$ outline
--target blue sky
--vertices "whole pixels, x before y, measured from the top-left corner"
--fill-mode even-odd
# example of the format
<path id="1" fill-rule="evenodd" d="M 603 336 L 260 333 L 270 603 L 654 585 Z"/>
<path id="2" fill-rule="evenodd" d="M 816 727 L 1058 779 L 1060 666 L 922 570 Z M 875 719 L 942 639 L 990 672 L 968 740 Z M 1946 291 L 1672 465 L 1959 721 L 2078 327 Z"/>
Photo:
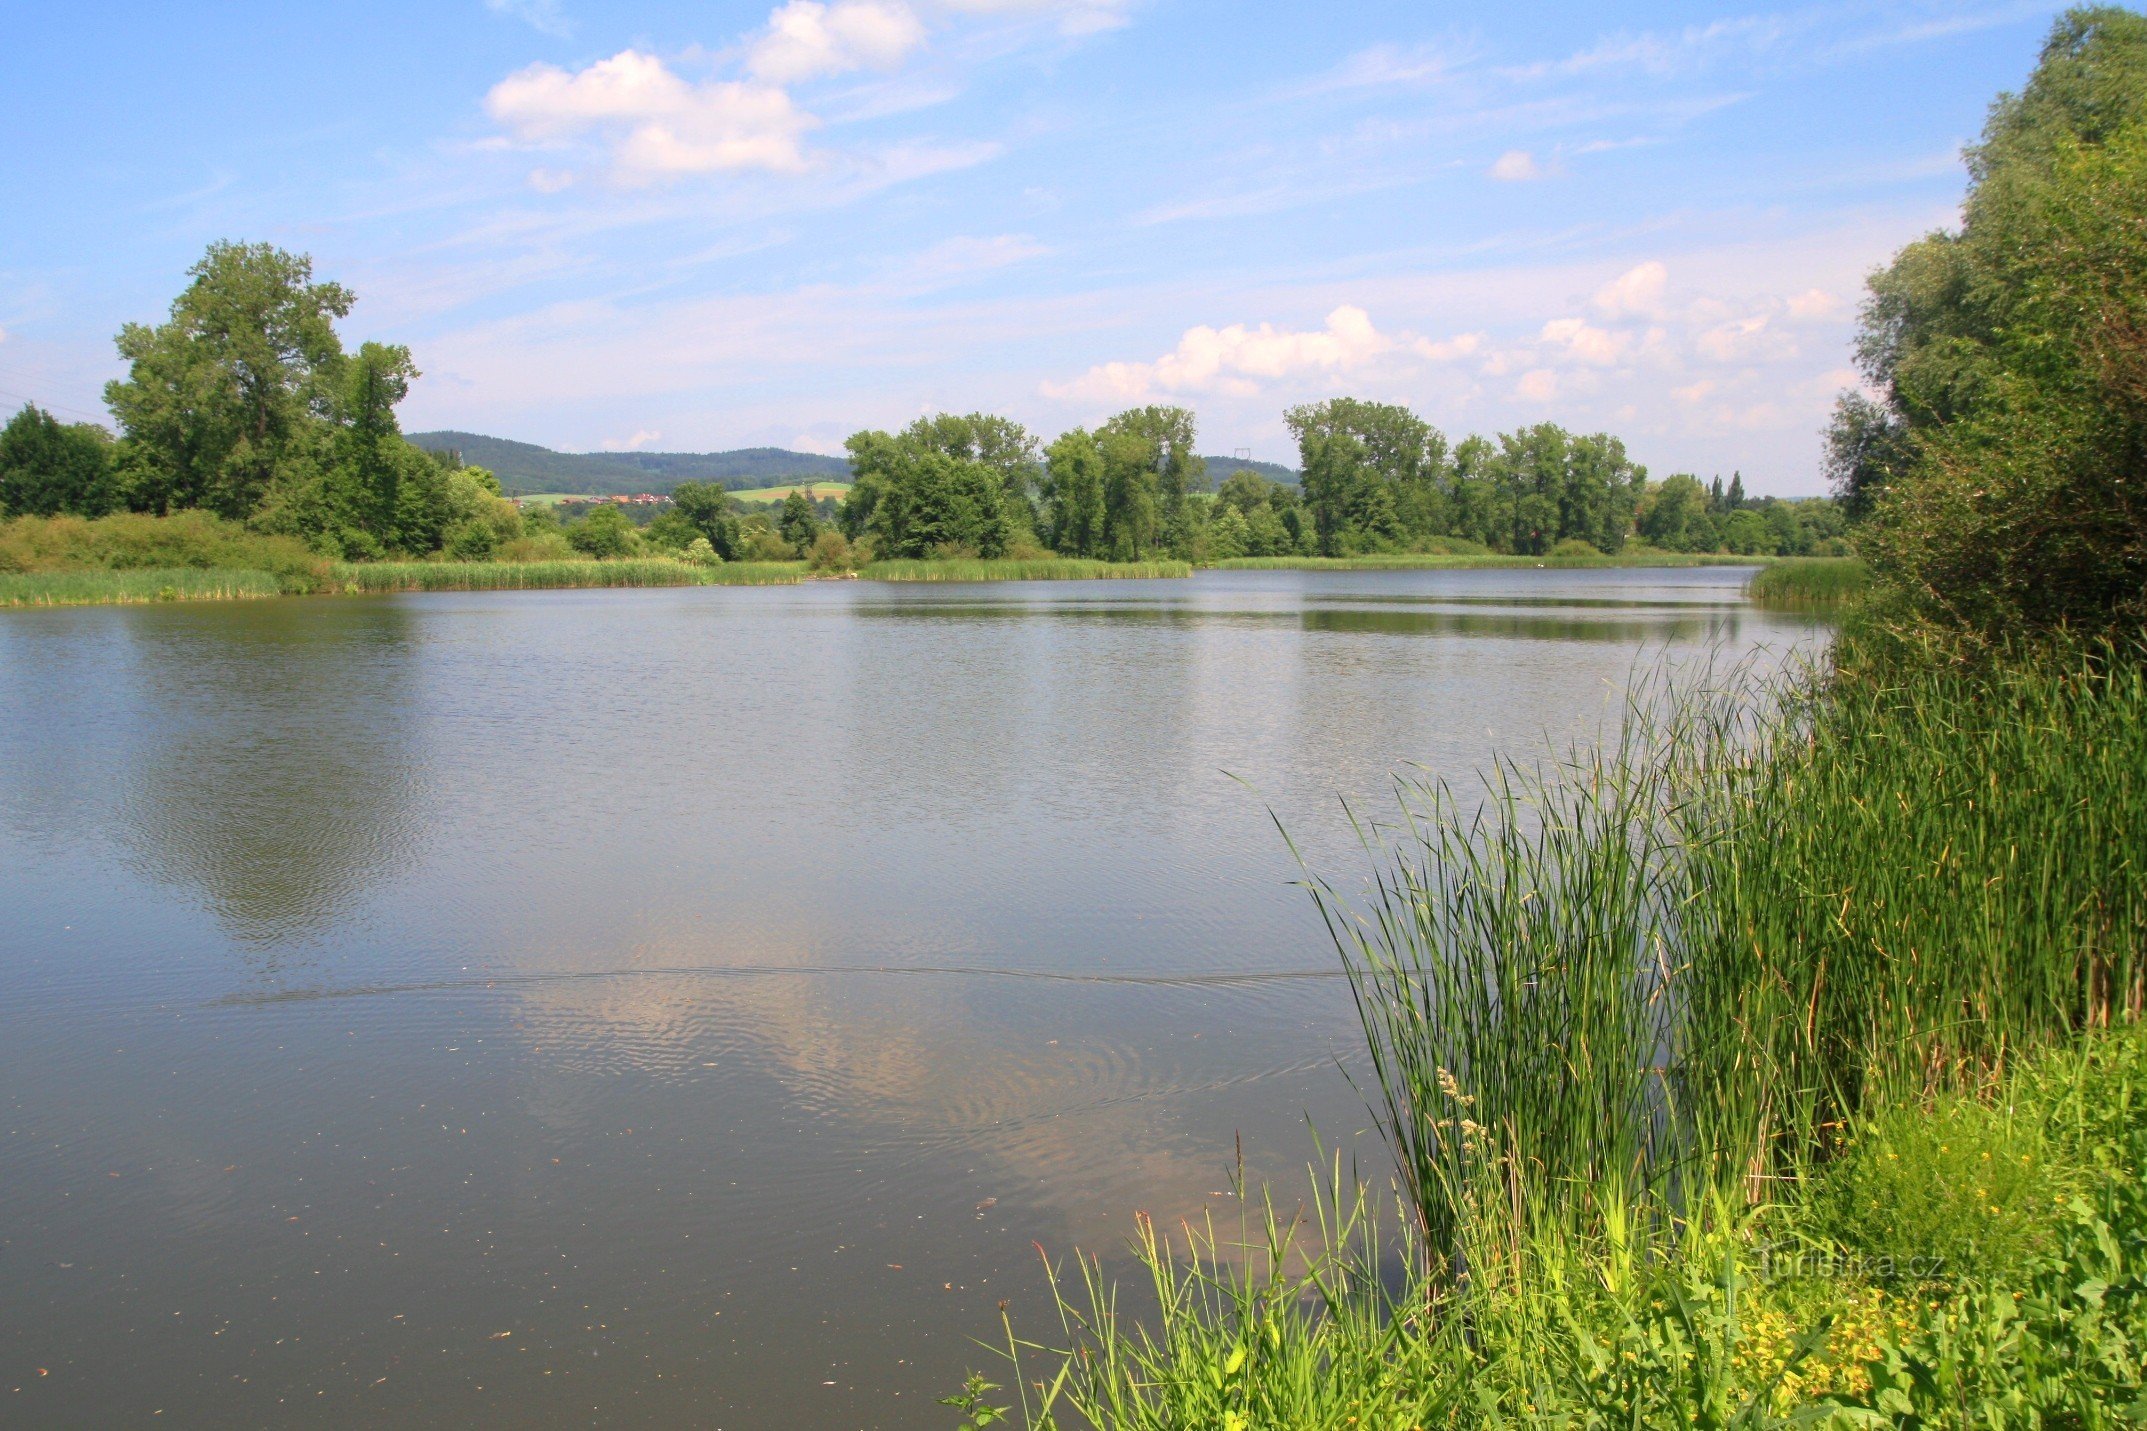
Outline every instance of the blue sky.
<path id="1" fill-rule="evenodd" d="M 1284 408 L 1339 393 L 1406 402 L 1455 436 L 1547 419 L 1620 434 L 1655 474 L 1741 470 L 1759 492 L 1820 491 L 1818 430 L 1842 385 L 1862 276 L 1912 236 L 1952 221 L 1965 182 L 1958 156 L 1995 93 L 2024 79 L 2055 5 L 1891 0 L 1752 10 L 1725 3 L 1240 5 L 1197 0 L 843 0 L 684 5 L 573 0 L 393 0 L 349 8 L 250 3 L 17 7 L 0 60 L 7 218 L 0 226 L 0 400 L 98 417 L 119 324 L 159 318 L 207 242 L 232 237 L 300 249 L 361 297 L 344 337 L 408 343 L 425 375 L 402 410 L 407 429 L 454 426 L 566 448 L 709 449 L 768 444 L 835 452 L 846 433 L 941 409 L 1006 411 L 1047 436 L 1138 402 L 1181 402 L 1198 412 L 1204 450 L 1291 460 Z"/>

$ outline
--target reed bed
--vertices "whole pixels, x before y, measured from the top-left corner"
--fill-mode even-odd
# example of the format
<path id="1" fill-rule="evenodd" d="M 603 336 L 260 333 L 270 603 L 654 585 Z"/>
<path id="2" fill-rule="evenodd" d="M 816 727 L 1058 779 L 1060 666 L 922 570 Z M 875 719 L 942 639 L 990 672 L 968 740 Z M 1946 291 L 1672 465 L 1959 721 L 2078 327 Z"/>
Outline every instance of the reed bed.
<path id="1" fill-rule="evenodd" d="M 788 585 L 805 579 L 803 563 L 732 563 L 704 566 L 662 559 L 624 559 L 600 561 L 492 562 L 380 562 L 339 564 L 333 571 L 334 588 L 351 594 L 366 593 L 685 586 L 692 585 Z"/>
<path id="2" fill-rule="evenodd" d="M 1834 610 L 1862 596 L 1869 587 L 1869 570 L 1861 560 L 1851 557 L 1829 558 L 1793 558 L 1776 562 L 1756 573 L 1746 585 L 1746 595 L 1762 606 L 1788 610 Z"/>
<path id="3" fill-rule="evenodd" d="M 2109 1304 L 2108 1286 L 2146 1287 L 2147 1040 L 2127 1033 L 2147 994 L 2147 681 L 2138 652 L 2079 651 L 1976 666 L 1875 657 L 1852 641 L 1831 669 L 1641 690 L 1615 738 L 1540 764 L 1498 766 L 1475 791 L 1404 780 L 1394 814 L 1360 826 L 1372 870 L 1362 885 L 1307 875 L 1355 995 L 1373 1070 L 1363 1092 L 1393 1158 L 1408 1237 L 1367 1245 L 1359 1208 L 1371 1193 L 1334 1182 L 1294 1283 L 1276 1281 L 1273 1232 L 1249 1226 L 1223 1256 L 1211 1228 L 1135 1240 L 1156 1300 L 1141 1318 L 1121 1311 L 1093 1262 L 1078 1295 L 1062 1289 L 1057 1424 L 1115 1426 L 1396 1424 L 1810 1425 L 1888 1424 L 1986 1403 L 2037 1407 L 2046 1424 L 2105 1425 L 2092 1409 L 2142 1394 L 2147 1295 Z M 1917 1282 L 1887 1270 L 1948 1227 L 1946 1271 Z M 1260 1399 L 1273 1387 L 1328 1387 L 1284 1415 Z M 1782 1246 L 1836 1269 L 1815 1277 L 1773 1271 Z M 1400 1287 L 1387 1306 L 1325 1294 L 1375 1282 Z"/>
<path id="4" fill-rule="evenodd" d="M 271 572 L 213 568 L 181 567 L 177 568 L 83 569 L 0 575 L 0 607 L 29 607 L 98 604 L 142 604 L 168 601 L 255 598 L 283 594 L 286 580 Z"/>
<path id="5" fill-rule="evenodd" d="M 1107 579 L 1169 579 L 1190 577 L 1192 565 L 1177 561 L 1110 562 L 1071 558 L 1038 559 L 955 559 L 933 560 L 892 559 L 873 562 L 858 573 L 866 579 L 886 581 L 943 582 L 1048 581 Z"/>

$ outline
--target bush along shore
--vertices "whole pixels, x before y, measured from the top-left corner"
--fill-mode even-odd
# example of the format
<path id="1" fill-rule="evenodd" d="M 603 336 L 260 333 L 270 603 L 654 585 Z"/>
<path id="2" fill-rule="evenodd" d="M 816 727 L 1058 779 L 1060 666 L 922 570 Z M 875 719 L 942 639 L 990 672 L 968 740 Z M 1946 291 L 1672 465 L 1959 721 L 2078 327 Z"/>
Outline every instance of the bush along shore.
<path id="1" fill-rule="evenodd" d="M 2027 86 L 1992 107 L 1959 230 L 1920 240 L 1874 277 L 1857 350 L 1867 386 L 1840 403 L 1830 453 L 1864 563 L 1785 563 L 1754 579 L 1756 600 L 1843 612 L 1841 635 L 1823 658 L 1780 678 L 1668 672 L 1640 685 L 1608 739 L 1538 767 L 1502 763 L 1471 789 L 1403 781 L 1397 817 L 1364 824 L 1369 869 L 1353 880 L 1306 875 L 1352 989 L 1372 1072 L 1363 1085 L 1392 1173 L 1363 1183 L 1332 1162 L 1306 1197 L 1242 1189 L 1237 1220 L 1166 1229 L 1135 1222 L 1138 1287 L 1123 1299 L 1097 1259 L 1046 1260 L 1052 1311 L 1008 1319 L 1002 1360 L 947 1399 L 969 1428 L 1006 1416 L 1032 1427 L 2114 1427 L 2147 1421 L 2147 517 L 2134 492 L 2147 418 L 2147 17 L 2101 7 L 2062 15 Z"/>
<path id="2" fill-rule="evenodd" d="M 200 510 L 163 515 L 121 513 L 100 517 L 19 517 L 0 523 L 0 607 L 125 603 L 319 594 L 721 585 L 767 585 L 846 577 L 886 581 L 970 582 L 1185 578 L 1195 573 L 1194 563 L 1166 558 L 1126 562 L 1044 555 L 872 559 L 870 542 L 850 544 L 834 532 L 819 532 L 805 559 L 786 558 L 779 544 L 770 558 L 724 561 L 705 542 L 676 551 L 643 546 L 598 557 L 566 544 L 522 540 L 529 552 L 502 551 L 491 558 L 345 561 L 324 556 L 291 537 L 264 533 Z M 1686 566 L 1773 560 L 1629 548 L 1613 557 L 1590 547 L 1533 557 L 1465 550 L 1439 553 L 1237 558 L 1210 564 L 1224 570 L 1395 570 L 1504 567 Z M 1861 571 L 1852 560 L 1808 559 L 1779 565 L 1806 574 L 1784 588 L 1780 604 L 1822 606 L 1825 602 L 1796 595 L 1828 573 Z M 1754 594 L 1775 601 L 1777 586 L 1755 582 Z"/>

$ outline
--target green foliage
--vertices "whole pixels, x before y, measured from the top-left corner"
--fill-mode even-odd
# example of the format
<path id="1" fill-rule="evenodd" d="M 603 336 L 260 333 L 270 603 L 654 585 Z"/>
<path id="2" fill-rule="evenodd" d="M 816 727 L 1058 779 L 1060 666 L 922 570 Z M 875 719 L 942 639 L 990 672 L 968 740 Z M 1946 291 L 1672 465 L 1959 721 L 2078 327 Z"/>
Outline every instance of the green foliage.
<path id="1" fill-rule="evenodd" d="M 0 515 L 47 517 L 63 513 L 92 517 L 104 515 L 117 505 L 110 434 L 92 424 L 65 424 L 32 405 L 26 405 L 0 431 Z"/>
<path id="2" fill-rule="evenodd" d="M 600 559 L 624 557 L 637 545 L 637 535 L 631 523 L 616 506 L 604 505 L 593 509 L 588 514 L 566 528 L 566 540 L 576 550 L 590 557 Z"/>
<path id="3" fill-rule="evenodd" d="M 1080 1295 L 1062 1294 L 1064 1394 L 1043 1410 L 1059 1425 L 1459 1425 L 2113 1424 L 2111 1407 L 2147 1404 L 2147 1036 L 2092 1031 L 2141 1010 L 2136 958 L 2147 929 L 2147 705 L 2137 666 L 2101 659 L 2012 671 L 1855 666 L 1831 683 L 1771 692 L 1640 692 L 1624 742 L 1553 767 L 1496 771 L 1482 807 L 1429 785 L 1403 786 L 1404 819 L 1366 830 L 1382 866 L 1364 898 L 1314 880 L 1356 991 L 1373 1057 L 1372 1104 L 1403 1174 L 1405 1281 L 1385 1277 L 1396 1243 L 1330 1235 L 1269 1258 L 1261 1229 L 1173 1248 L 1143 1222 L 1133 1250 L 1154 1282 L 1159 1317 L 1134 1318 L 1088 1261 Z M 1352 1223 L 1367 1196 L 1337 1173 L 1316 1224 Z"/>
<path id="4" fill-rule="evenodd" d="M 674 513 L 690 526 L 693 531 L 708 542 L 716 553 L 726 561 L 738 560 L 742 554 L 740 525 L 730 501 L 721 487 L 691 481 L 679 483 L 672 493 Z"/>
<path id="5" fill-rule="evenodd" d="M 119 355 L 129 363 L 129 375 L 108 385 L 105 394 L 129 447 L 130 506 L 161 514 L 178 508 L 203 507 L 230 519 L 245 519 L 260 507 L 273 483 L 316 469 L 322 459 L 322 418 L 336 407 L 345 359 L 333 323 L 348 314 L 354 298 L 333 283 L 313 283 L 310 260 L 263 245 L 216 243 L 189 272 L 191 283 L 174 303 L 168 321 L 154 328 L 129 323 L 117 337 Z"/>
<path id="6" fill-rule="evenodd" d="M 1857 357 L 1881 404 L 1845 399 L 1831 444 L 1843 495 L 1873 513 L 1861 543 L 1897 616 L 1994 640 L 2064 627 L 2076 632 L 2136 629 L 2147 616 L 2147 506 L 2137 479 L 2147 442 L 2147 17 L 2104 7 L 2061 16 L 2025 90 L 2000 99 L 1970 164 L 1972 183 L 1960 228 L 1914 242 L 1872 280 Z"/>
<path id="7" fill-rule="evenodd" d="M 47 518 L 20 517 L 0 524 L 0 574 L 55 574 L 73 571 L 129 571 L 186 569 L 269 573 L 292 591 L 306 590 L 327 571 L 327 562 L 291 538 L 262 534 L 202 511 L 190 511 L 163 518 L 123 512 L 92 520 L 66 515 Z"/>
<path id="8" fill-rule="evenodd" d="M 871 534 L 880 552 L 895 558 L 923 558 L 937 555 L 1000 556 L 1017 532 L 1030 530 L 1026 494 L 1034 445 L 1017 425 L 979 414 L 962 419 L 944 415 L 919 419 L 901 433 L 859 432 L 847 441 L 856 480 L 841 509 L 841 529 L 852 538 Z"/>
<path id="9" fill-rule="evenodd" d="M 173 568 L 82 569 L 24 574 L 0 573 L 0 608 L 94 604 L 131 604 L 200 599 L 222 600 L 283 595 L 289 588 L 288 581 L 272 572 L 190 567 Z"/>
<path id="10" fill-rule="evenodd" d="M 2017 1279 L 2037 1253 L 2047 1249 L 2083 1181 L 2076 1170 L 2052 1156 L 2039 1125 L 1965 1094 L 1947 1094 L 1926 1107 L 1913 1102 L 1884 1106 L 1869 1116 L 1814 1180 L 1804 1199 L 1802 1230 L 1876 1263 L 1876 1275 L 1931 1279 Z"/>
<path id="11" fill-rule="evenodd" d="M 1747 585 L 1747 595 L 1762 606 L 1790 610 L 1834 610 L 1864 594 L 1869 584 L 1869 570 L 1859 559 L 1818 557 L 1777 562 L 1760 570 Z"/>
<path id="12" fill-rule="evenodd" d="M 801 559 L 807 556 L 821 530 L 812 501 L 800 492 L 792 492 L 784 500 L 777 526 L 780 535 L 791 547 L 795 555 Z"/>

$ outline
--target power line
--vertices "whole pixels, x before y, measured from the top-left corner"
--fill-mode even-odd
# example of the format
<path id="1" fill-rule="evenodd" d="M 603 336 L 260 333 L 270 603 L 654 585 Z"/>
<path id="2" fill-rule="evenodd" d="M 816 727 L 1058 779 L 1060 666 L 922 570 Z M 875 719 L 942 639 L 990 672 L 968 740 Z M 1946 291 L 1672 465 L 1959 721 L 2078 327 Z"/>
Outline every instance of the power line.
<path id="1" fill-rule="evenodd" d="M 52 411 L 102 424 L 110 421 L 109 414 L 92 414 L 60 404 L 47 401 L 42 401 L 25 394 L 0 388 L 0 398 L 6 398 L 37 406 Z"/>

